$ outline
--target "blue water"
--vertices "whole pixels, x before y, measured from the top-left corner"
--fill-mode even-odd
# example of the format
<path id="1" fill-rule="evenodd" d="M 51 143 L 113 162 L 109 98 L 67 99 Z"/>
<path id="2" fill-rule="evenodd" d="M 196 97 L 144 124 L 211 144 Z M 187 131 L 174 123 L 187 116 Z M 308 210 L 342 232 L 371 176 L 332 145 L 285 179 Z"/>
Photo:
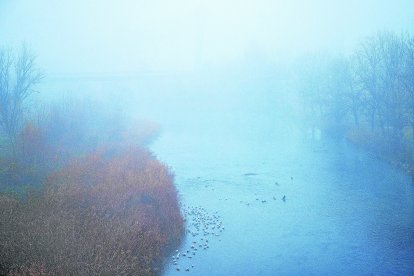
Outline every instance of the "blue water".
<path id="1" fill-rule="evenodd" d="M 175 260 L 176 253 L 166 262 L 165 275 L 179 275 L 183 273 L 190 275 L 414 275 L 414 186 L 409 178 L 397 169 L 343 141 L 338 141 L 324 137 L 310 137 L 307 133 L 291 127 L 286 127 L 265 136 L 243 137 L 165 132 L 152 148 L 159 158 L 170 166 L 176 175 L 176 184 L 183 208 L 199 208 L 211 216 L 216 214 L 224 230 L 215 234 L 193 236 L 190 231 L 179 250 L 180 258 Z M 191 245 L 204 243 L 207 238 L 209 248 L 192 251 Z M 194 216 L 187 215 L 187 222 L 190 228 Z M 181 255 L 188 249 L 190 253 L 185 258 Z"/>
<path id="2" fill-rule="evenodd" d="M 149 118 L 159 123 L 163 128 L 162 136 L 151 146 L 154 153 L 174 170 L 183 211 L 198 208 L 203 215 L 186 215 L 190 230 L 174 258 L 180 253 L 178 261 L 171 256 L 165 266 L 165 275 L 179 275 L 183 273 L 190 275 L 414 275 L 414 186 L 408 176 L 384 162 L 342 141 L 336 141 L 317 132 L 312 137 L 307 130 L 292 126 L 286 122 L 302 121 L 289 112 L 297 101 L 283 89 L 278 89 L 262 79 L 252 83 L 244 77 L 234 79 L 223 76 L 210 80 L 169 77 L 142 78 L 130 80 L 87 80 L 77 79 L 70 82 L 54 81 L 43 89 L 52 98 L 62 96 L 55 91 L 77 92 L 87 98 L 107 98 L 138 118 Z M 207 231 L 202 224 L 194 237 L 194 220 L 203 220 L 218 217 Z M 188 251 L 191 258 L 181 256 Z M 197 250 L 191 248 L 196 241 Z"/>

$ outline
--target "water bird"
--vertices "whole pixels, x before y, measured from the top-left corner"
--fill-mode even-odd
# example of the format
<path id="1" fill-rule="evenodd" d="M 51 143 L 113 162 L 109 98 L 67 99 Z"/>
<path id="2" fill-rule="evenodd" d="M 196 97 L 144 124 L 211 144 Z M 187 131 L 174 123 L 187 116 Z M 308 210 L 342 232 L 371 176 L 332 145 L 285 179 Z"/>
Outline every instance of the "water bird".
<path id="1" fill-rule="evenodd" d="M 255 176 L 258 174 L 256 173 L 245 173 L 244 176 Z"/>
<path id="2" fill-rule="evenodd" d="M 282 198 L 282 199 L 285 203 L 286 200 L 286 198 L 285 194 Z"/>

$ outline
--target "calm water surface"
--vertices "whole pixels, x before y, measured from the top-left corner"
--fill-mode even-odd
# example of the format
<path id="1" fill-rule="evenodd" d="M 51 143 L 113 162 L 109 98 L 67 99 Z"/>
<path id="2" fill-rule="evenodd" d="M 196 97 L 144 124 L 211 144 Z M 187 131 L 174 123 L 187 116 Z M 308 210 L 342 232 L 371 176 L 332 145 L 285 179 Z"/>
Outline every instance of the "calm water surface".
<path id="1" fill-rule="evenodd" d="M 225 230 L 210 229 L 193 236 L 194 231 L 187 234 L 183 246 L 177 249 L 180 254 L 179 259 L 169 259 L 165 269 L 165 275 L 284 275 L 414 275 L 414 187 L 409 178 L 396 169 L 343 141 L 337 141 L 327 138 L 311 137 L 295 129 L 287 127 L 271 134 L 272 139 L 253 139 L 205 134 L 195 135 L 167 132 L 154 144 L 153 149 L 159 158 L 171 166 L 176 175 L 176 183 L 183 209 L 198 208 L 204 212 L 200 220 L 215 216 Z M 189 228 L 197 215 L 187 214 Z M 196 252 L 190 245 L 202 245 Z"/>

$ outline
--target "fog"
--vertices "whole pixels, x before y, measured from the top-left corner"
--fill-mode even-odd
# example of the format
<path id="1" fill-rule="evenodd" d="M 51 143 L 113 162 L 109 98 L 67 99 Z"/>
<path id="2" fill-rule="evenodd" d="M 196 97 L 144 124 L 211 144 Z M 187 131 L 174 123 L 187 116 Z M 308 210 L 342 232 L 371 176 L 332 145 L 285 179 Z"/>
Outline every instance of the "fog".
<path id="1" fill-rule="evenodd" d="M 410 0 L 381 1 L 275 0 L 192 0 L 48 1 L 0 0 L 0 205 L 10 190 L 19 197 L 27 190 L 48 189 L 51 181 L 73 184 L 80 179 L 89 187 L 101 182 L 109 185 L 102 207 L 114 198 L 127 198 L 121 217 L 130 219 L 128 209 L 135 202 L 138 212 L 157 210 L 138 218 L 143 230 L 153 228 L 162 250 L 154 255 L 138 256 L 138 260 L 151 259 L 150 264 L 121 270 L 85 270 L 72 259 L 57 271 L 50 259 L 21 257 L 19 248 L 6 255 L 6 246 L 0 247 L 0 258 L 10 255 L 17 261 L 0 262 L 0 272 L 23 273 L 35 263 L 57 274 L 128 273 L 173 275 L 188 272 L 192 275 L 353 275 L 414 275 L 414 137 L 414 2 Z M 157 169 L 169 176 L 145 178 L 144 190 L 129 187 L 125 197 L 118 196 L 117 185 L 135 173 L 140 176 Z M 33 58 L 24 97 L 17 96 L 26 79 L 18 74 L 25 53 Z M 83 193 L 91 197 L 90 202 L 77 193 L 81 207 L 101 201 L 95 190 Z M 144 158 L 133 165 L 116 157 L 127 156 L 126 152 Z M 101 154 L 103 161 L 96 168 L 89 162 Z M 151 190 L 159 184 L 155 179 L 161 179 L 163 192 Z M 105 209 L 103 222 L 114 214 Z M 80 256 L 98 252 L 85 250 Z M 165 205 L 169 215 L 162 216 Z M 153 165 L 157 159 L 165 165 Z M 167 223 L 159 227 L 154 221 Z"/>
<path id="2" fill-rule="evenodd" d="M 219 66 L 244 57 L 253 51 L 260 52 L 267 58 L 274 60 L 284 60 L 306 53 L 329 51 L 335 52 L 349 51 L 363 38 L 380 30 L 412 31 L 414 23 L 412 1 L 342 1 L 274 1 L 153 1 L 83 1 L 77 0 L 63 3 L 56 1 L 4 1 L 0 2 L 0 33 L 2 44 L 19 45 L 24 41 L 30 45 L 39 57 L 39 64 L 51 74 L 66 73 L 80 73 L 173 72 L 191 71 L 200 66 Z"/>
<path id="3" fill-rule="evenodd" d="M 233 113 L 235 118 L 246 107 L 237 103 L 259 102 L 256 111 L 263 111 L 261 106 L 266 98 L 267 104 L 285 102 L 276 98 L 288 97 L 288 104 L 293 105 L 288 86 L 291 82 L 286 76 L 293 60 L 317 53 L 350 53 L 365 37 L 382 30 L 401 32 L 412 31 L 414 25 L 412 1 L 389 2 L 385 1 L 347 1 L 339 4 L 328 1 L 139 1 L 72 1 L 68 2 L 48 1 L 26 2 L 28 1 L 0 1 L 0 34 L 2 45 L 11 48 L 18 48 L 25 42 L 37 57 L 37 63 L 45 74 L 43 94 L 59 97 L 61 93 L 91 95 L 95 98 L 104 98 L 105 93 L 116 94 L 117 104 L 122 101 L 141 115 L 155 120 L 172 119 L 171 111 L 178 115 L 189 110 L 201 117 L 206 117 L 199 109 L 207 111 L 213 107 L 226 114 Z M 79 78 L 83 80 L 59 82 L 55 79 Z M 151 114 L 148 109 L 162 111 L 166 114 Z M 108 85 L 104 78 L 117 80 Z M 150 107 L 153 103 L 161 104 L 156 108 Z"/>

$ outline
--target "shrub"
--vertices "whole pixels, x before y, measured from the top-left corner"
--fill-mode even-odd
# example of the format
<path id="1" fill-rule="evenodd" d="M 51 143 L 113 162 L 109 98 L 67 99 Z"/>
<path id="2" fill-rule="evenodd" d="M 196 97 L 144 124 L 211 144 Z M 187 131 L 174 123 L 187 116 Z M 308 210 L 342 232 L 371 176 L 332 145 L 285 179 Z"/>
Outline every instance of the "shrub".
<path id="1" fill-rule="evenodd" d="M 48 177 L 41 192 L 29 194 L 25 202 L 0 195 L 0 218 L 4 226 L 0 231 L 0 273 L 12 275 L 22 274 L 35 275 L 101 275 L 149 275 L 156 274 L 163 257 L 180 241 L 183 231 L 183 223 L 178 204 L 176 191 L 173 182 L 173 176 L 167 167 L 155 159 L 148 151 L 138 148 L 131 148 L 126 151 L 115 153 L 106 151 L 94 152 L 82 158 L 74 159 L 61 169 Z"/>
<path id="2" fill-rule="evenodd" d="M 159 128 L 157 124 L 141 121 L 134 124 L 130 123 L 131 127 L 126 127 L 126 120 L 116 111 L 105 111 L 104 107 L 90 102 L 68 101 L 63 105 L 54 105 L 47 109 L 38 112 L 36 116 L 32 116 L 32 120 L 27 121 L 17 137 L 15 153 L 13 157 L 0 153 L 0 190 L 4 190 L 4 186 L 11 186 L 19 189 L 23 186 L 39 186 L 46 175 L 59 169 L 72 159 L 100 149 L 119 152 L 130 146 L 145 147 L 158 136 Z"/>

